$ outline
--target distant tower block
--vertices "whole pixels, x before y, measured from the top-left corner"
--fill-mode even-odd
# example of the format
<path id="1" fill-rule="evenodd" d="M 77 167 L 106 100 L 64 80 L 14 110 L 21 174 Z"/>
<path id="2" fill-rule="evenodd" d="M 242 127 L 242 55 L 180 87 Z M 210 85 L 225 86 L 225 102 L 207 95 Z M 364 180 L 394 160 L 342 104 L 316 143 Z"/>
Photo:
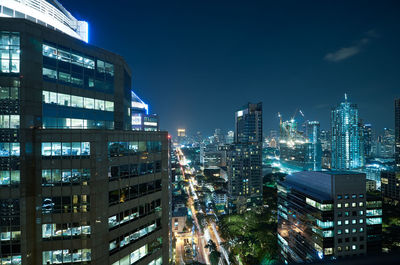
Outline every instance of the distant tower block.
<path id="1" fill-rule="evenodd" d="M 178 137 L 185 137 L 186 135 L 186 129 L 179 128 L 177 131 L 178 135 Z"/>

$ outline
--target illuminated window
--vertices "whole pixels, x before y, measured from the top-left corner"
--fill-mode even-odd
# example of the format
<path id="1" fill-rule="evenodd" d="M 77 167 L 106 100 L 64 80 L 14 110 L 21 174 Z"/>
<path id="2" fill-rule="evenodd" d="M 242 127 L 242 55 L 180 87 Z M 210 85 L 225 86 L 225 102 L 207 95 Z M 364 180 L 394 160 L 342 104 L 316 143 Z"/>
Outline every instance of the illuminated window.
<path id="1" fill-rule="evenodd" d="M 20 122 L 20 116 L 18 115 L 0 115 L 0 128 L 3 129 L 15 129 L 19 128 Z"/>
<path id="2" fill-rule="evenodd" d="M 43 251 L 42 257 L 43 263 L 44 265 L 47 264 L 72 263 L 77 263 L 86 262 L 91 260 L 91 250 L 89 249 L 75 249 L 73 250 L 65 249 L 63 250 L 59 250 Z"/>
<path id="3" fill-rule="evenodd" d="M 380 217 L 377 217 L 373 218 L 367 218 L 366 221 L 367 225 L 371 225 L 382 224 L 382 218 Z"/>
<path id="4" fill-rule="evenodd" d="M 333 248 L 325 248 L 324 251 L 324 255 L 332 255 L 333 253 Z"/>
<path id="5" fill-rule="evenodd" d="M 5 73 L 20 73 L 20 40 L 19 33 L 15 32 L 9 32 L 1 31 L 0 34 L 0 72 Z"/>
<path id="6" fill-rule="evenodd" d="M 7 171 L 9 170 L 3 171 L 0 171 L 0 186 L 11 185 L 18 185 L 20 181 L 20 172 L 19 170 L 15 170 Z"/>
<path id="7" fill-rule="evenodd" d="M 0 86 L 0 100 L 5 99 L 17 99 L 19 98 L 18 91 L 19 90 L 18 86 L 8 87 L 4 87 Z"/>
<path id="8" fill-rule="evenodd" d="M 0 157 L 21 156 L 20 155 L 20 144 L 18 143 L 12 143 L 4 142 L 0 142 Z"/>
<path id="9" fill-rule="evenodd" d="M 84 97 L 76 96 L 71 96 L 71 107 L 83 108 L 84 107 L 83 98 Z"/>
<path id="10" fill-rule="evenodd" d="M 55 70 L 43 67 L 43 76 L 50 79 L 58 79 L 57 75 L 57 71 Z"/>
<path id="11" fill-rule="evenodd" d="M 90 155 L 90 143 L 88 142 L 72 142 L 70 146 L 70 143 L 66 144 L 63 143 L 64 151 L 63 153 L 62 148 L 61 149 L 62 143 L 60 142 L 51 142 L 53 143 L 46 142 L 48 143 L 44 142 L 42 144 L 42 156 L 64 156 L 68 155 L 75 156 L 86 155 Z"/>
<path id="12" fill-rule="evenodd" d="M 370 210 L 366 210 L 366 216 L 381 216 L 382 214 L 382 209 L 374 209 Z"/>
<path id="13" fill-rule="evenodd" d="M 333 221 L 326 221 L 324 222 L 317 219 L 316 218 L 316 222 L 319 227 L 324 228 L 328 228 L 333 227 L 334 223 L 333 225 Z"/>
<path id="14" fill-rule="evenodd" d="M 56 47 L 52 46 L 49 44 L 43 44 L 42 47 L 42 52 L 43 56 L 51 58 L 70 63 L 90 69 L 94 69 L 94 60 L 91 59 L 87 57 L 85 57 L 76 52 L 71 52 L 70 50 L 58 49 Z"/>
<path id="15" fill-rule="evenodd" d="M 94 109 L 94 99 L 92 98 L 84 98 L 84 104 L 85 108 L 90 109 Z"/>
<path id="16" fill-rule="evenodd" d="M 340 204 L 339 202 L 337 205 L 337 208 L 341 208 L 342 206 L 341 202 Z"/>

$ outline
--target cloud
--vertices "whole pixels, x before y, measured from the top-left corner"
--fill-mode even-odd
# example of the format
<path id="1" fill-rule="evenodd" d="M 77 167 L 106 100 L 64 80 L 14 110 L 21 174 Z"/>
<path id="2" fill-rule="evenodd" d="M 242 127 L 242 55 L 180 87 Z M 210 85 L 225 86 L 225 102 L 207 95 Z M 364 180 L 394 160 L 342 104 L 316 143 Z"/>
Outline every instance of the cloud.
<path id="1" fill-rule="evenodd" d="M 374 29 L 373 29 L 364 33 L 364 37 L 361 38 L 356 41 L 354 45 L 346 47 L 343 47 L 334 52 L 329 53 L 324 56 L 325 61 L 335 62 L 339 62 L 349 58 L 356 55 L 361 52 L 364 46 L 371 42 L 371 40 L 375 38 L 379 38 L 379 36 Z"/>
<path id="2" fill-rule="evenodd" d="M 357 54 L 361 51 L 359 47 L 355 46 L 350 46 L 352 47 L 348 47 L 342 48 L 335 52 L 326 54 L 324 58 L 325 60 L 333 62 L 338 62 L 344 60 Z"/>

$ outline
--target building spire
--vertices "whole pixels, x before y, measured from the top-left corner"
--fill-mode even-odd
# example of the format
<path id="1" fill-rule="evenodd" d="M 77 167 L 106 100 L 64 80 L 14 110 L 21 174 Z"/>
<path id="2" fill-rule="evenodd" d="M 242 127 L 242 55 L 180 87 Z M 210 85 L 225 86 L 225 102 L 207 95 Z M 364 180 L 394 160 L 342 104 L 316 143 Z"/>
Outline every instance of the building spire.
<path id="1" fill-rule="evenodd" d="M 344 94 L 345 102 L 346 104 L 347 102 L 347 93 Z"/>

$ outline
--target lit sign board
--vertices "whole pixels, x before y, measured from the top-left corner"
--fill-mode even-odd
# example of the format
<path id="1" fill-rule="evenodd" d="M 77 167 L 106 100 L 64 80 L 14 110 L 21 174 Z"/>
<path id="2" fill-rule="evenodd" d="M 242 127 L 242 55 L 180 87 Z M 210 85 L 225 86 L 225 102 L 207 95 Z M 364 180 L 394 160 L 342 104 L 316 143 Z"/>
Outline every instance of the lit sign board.
<path id="1" fill-rule="evenodd" d="M 142 123 L 142 119 L 141 115 L 132 115 L 132 125 L 141 125 Z"/>
<path id="2" fill-rule="evenodd" d="M 146 122 L 145 120 L 144 125 L 149 126 L 157 126 L 157 123 L 155 122 Z"/>

